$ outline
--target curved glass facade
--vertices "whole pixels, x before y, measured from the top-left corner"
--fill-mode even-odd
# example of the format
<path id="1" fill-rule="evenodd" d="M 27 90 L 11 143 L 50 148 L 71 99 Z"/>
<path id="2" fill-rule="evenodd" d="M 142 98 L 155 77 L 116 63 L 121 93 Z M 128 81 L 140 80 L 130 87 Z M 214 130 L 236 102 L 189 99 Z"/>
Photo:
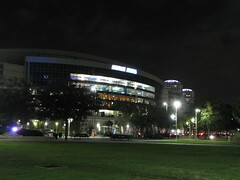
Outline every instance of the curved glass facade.
<path id="1" fill-rule="evenodd" d="M 60 82 L 65 82 L 69 81 L 79 87 L 86 87 L 94 91 L 96 91 L 100 98 L 101 99 L 106 100 L 106 103 L 112 103 L 109 101 L 126 101 L 138 103 L 149 104 L 155 104 L 159 101 L 161 86 L 161 84 L 151 79 L 144 76 L 139 75 L 141 72 L 138 74 L 129 73 L 113 70 L 111 68 L 110 64 L 98 64 L 98 62 L 94 62 L 89 61 L 89 65 L 85 60 L 84 63 L 79 65 L 78 62 L 82 60 L 70 60 L 62 58 L 58 58 L 34 56 L 28 56 L 26 59 L 27 72 L 28 82 L 34 87 L 39 87 L 46 86 L 49 84 L 57 84 Z"/>
<path id="2" fill-rule="evenodd" d="M 70 79 L 75 80 L 83 81 L 94 82 L 101 83 L 112 84 L 126 86 L 131 87 L 135 89 L 140 89 L 149 91 L 154 92 L 155 92 L 155 88 L 154 87 L 143 83 L 135 82 L 123 79 L 121 79 L 110 77 L 94 75 L 81 74 L 71 73 L 70 75 Z"/>
<path id="3" fill-rule="evenodd" d="M 109 85 L 99 84 L 89 83 L 77 82 L 73 82 L 74 85 L 81 87 L 88 87 L 93 90 L 99 92 L 107 92 L 120 94 L 131 95 L 135 96 L 148 98 L 150 99 L 154 99 L 155 97 L 156 96 L 152 93 L 140 90 L 133 89 L 119 86 Z"/>

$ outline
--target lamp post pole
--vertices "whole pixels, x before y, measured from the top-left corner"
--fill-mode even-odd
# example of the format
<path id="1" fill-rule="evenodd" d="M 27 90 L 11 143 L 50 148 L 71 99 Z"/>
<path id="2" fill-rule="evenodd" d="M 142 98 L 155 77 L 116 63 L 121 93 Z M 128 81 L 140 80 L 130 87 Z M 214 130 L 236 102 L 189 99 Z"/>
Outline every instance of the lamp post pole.
<path id="1" fill-rule="evenodd" d="M 198 124 L 198 114 L 200 111 L 200 109 L 195 109 L 195 124 L 196 128 L 195 126 L 196 130 L 195 135 L 195 140 L 198 140 L 198 128 L 197 130 L 198 126 L 197 128 Z"/>
<path id="2" fill-rule="evenodd" d="M 191 139 L 191 121 L 187 122 L 189 121 L 186 122 L 187 128 L 190 128 L 188 129 L 189 131 L 189 139 Z"/>
<path id="3" fill-rule="evenodd" d="M 191 139 L 191 121 L 189 121 L 189 139 Z"/>
<path id="4" fill-rule="evenodd" d="M 192 132 L 193 128 L 191 126 L 191 122 L 192 124 L 196 121 L 195 120 L 194 118 L 191 118 L 190 125 L 190 138 L 191 140 Z"/>
<path id="5" fill-rule="evenodd" d="M 58 132 L 58 124 L 60 123 L 56 122 L 55 121 L 56 129 L 56 135 Z"/>
<path id="6" fill-rule="evenodd" d="M 71 123 L 73 120 L 74 119 L 70 118 L 68 120 L 68 137 L 70 137 L 70 133 L 71 129 L 70 127 Z"/>
<path id="7" fill-rule="evenodd" d="M 92 86 L 91 89 L 92 92 L 94 92 L 94 109 L 95 109 L 97 105 L 96 101 L 97 103 L 97 90 L 95 86 Z M 94 115 L 92 115 L 92 124 L 94 132 L 93 131 L 93 136 L 95 136 L 96 129 L 95 126 L 96 118 L 97 114 L 95 113 L 97 113 L 96 109 Z"/>
<path id="8" fill-rule="evenodd" d="M 177 107 L 176 109 L 176 141 L 177 139 L 177 133 L 178 135 L 177 130 L 177 123 L 178 119 L 177 112 Z"/>
<path id="9" fill-rule="evenodd" d="M 164 105 L 166 109 L 166 113 L 168 110 L 168 106 L 167 102 L 163 102 L 163 107 Z"/>
<path id="10" fill-rule="evenodd" d="M 177 133 L 178 135 L 177 130 L 177 126 L 178 116 L 177 112 L 178 114 L 178 108 L 180 108 L 181 104 L 181 102 L 179 101 L 175 101 L 174 104 L 173 104 L 176 110 L 176 141 L 177 139 Z"/>

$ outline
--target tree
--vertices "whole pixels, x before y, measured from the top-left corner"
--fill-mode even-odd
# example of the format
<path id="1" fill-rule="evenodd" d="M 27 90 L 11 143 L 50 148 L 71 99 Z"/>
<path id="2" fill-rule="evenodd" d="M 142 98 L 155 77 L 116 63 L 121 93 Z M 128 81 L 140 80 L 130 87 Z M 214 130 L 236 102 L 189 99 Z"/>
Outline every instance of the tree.
<path id="1" fill-rule="evenodd" d="M 0 111 L 2 124 L 8 125 L 13 124 L 20 120 L 21 124 L 26 125 L 26 122 L 30 119 L 34 117 L 35 117 L 34 106 L 33 101 L 33 97 L 31 93 L 31 89 L 23 82 L 20 83 L 15 81 L 11 81 L 11 83 L 5 84 L 5 86 L 0 89 L 0 100 L 1 98 L 0 105 Z"/>
<path id="2" fill-rule="evenodd" d="M 216 119 L 217 113 L 216 115 L 216 111 L 215 113 L 213 107 L 208 101 L 205 106 L 206 107 L 201 110 L 201 117 L 198 123 L 199 127 L 204 129 L 205 131 L 207 130 L 209 136 L 210 130 L 211 129 L 213 129 Z"/>
<path id="3" fill-rule="evenodd" d="M 130 102 L 115 102 L 113 107 L 114 109 L 118 109 L 121 113 L 116 122 L 118 126 L 126 126 L 129 122 L 134 128 L 135 126 L 136 131 L 141 133 L 142 135 L 146 136 L 150 136 L 156 133 L 156 128 L 158 133 L 160 132 L 160 128 L 165 128 L 170 126 L 167 116 L 167 111 L 163 108 L 159 108 L 156 106 L 144 104 L 138 104 Z"/>
<path id="4" fill-rule="evenodd" d="M 131 123 L 131 118 L 134 114 L 138 114 L 141 109 L 139 105 L 131 102 L 117 101 L 113 104 L 112 108 L 119 111 L 120 112 L 118 117 L 117 118 L 115 123 L 120 127 L 126 127 L 127 124 Z"/>
<path id="5" fill-rule="evenodd" d="M 141 134 L 142 136 L 145 132 L 146 125 L 147 123 L 147 119 L 146 115 L 137 114 L 133 114 L 131 117 L 130 122 L 134 125 L 138 132 L 139 130 Z"/>
<path id="6" fill-rule="evenodd" d="M 146 105 L 145 111 L 143 111 L 136 113 L 132 115 L 131 120 L 132 124 L 136 126 L 137 129 L 139 129 L 140 133 L 145 136 L 147 137 L 151 137 L 152 136 L 156 133 L 160 133 L 160 129 L 164 128 L 168 128 L 170 125 L 169 119 L 168 119 L 166 110 L 163 108 L 159 108 L 155 106 L 148 105 L 147 107 Z"/>
<path id="7" fill-rule="evenodd" d="M 117 101 L 113 104 L 112 108 L 117 110 L 121 112 L 123 116 L 130 116 L 135 113 L 140 111 L 141 110 L 140 106 L 136 104 L 131 102 L 121 101 Z"/>
<path id="8" fill-rule="evenodd" d="M 235 118 L 238 122 L 239 124 L 240 122 L 240 100 L 236 101 L 238 102 L 233 106 L 233 114 L 234 120 Z"/>
<path id="9" fill-rule="evenodd" d="M 238 125 L 237 121 L 233 118 L 232 110 L 232 106 L 227 104 L 218 104 L 215 109 L 216 109 L 218 116 L 216 120 L 216 129 L 219 131 L 224 131 L 222 130 L 229 132 L 231 130 L 235 129 Z"/>
<path id="10" fill-rule="evenodd" d="M 147 122 L 151 124 L 147 125 L 148 128 L 149 126 L 150 130 L 152 129 L 152 133 L 156 133 L 155 130 L 156 127 L 157 129 L 157 133 L 160 133 L 160 129 L 166 128 L 170 127 L 170 123 L 169 119 L 168 114 L 165 109 L 166 108 L 160 108 L 156 106 L 148 106 L 147 111 L 147 115 L 149 120 Z M 154 129 L 153 129 L 150 127 L 154 127 Z"/>
<path id="11" fill-rule="evenodd" d="M 95 104 L 95 99 L 93 94 L 88 89 L 84 88 L 76 88 L 72 85 L 68 86 L 61 84 L 57 86 L 49 86 L 43 89 L 37 89 L 36 101 L 38 105 L 37 109 L 38 117 L 41 119 L 47 119 L 54 120 L 59 119 L 64 121 L 65 125 L 65 140 L 67 140 L 68 130 L 68 119 L 72 118 L 74 122 L 79 122 L 78 124 L 83 121 L 90 112 L 90 110 L 96 109 Z"/>
<path id="12" fill-rule="evenodd" d="M 199 121 L 199 126 L 205 130 L 207 130 L 209 135 L 210 130 L 215 131 L 219 131 L 217 132 L 224 131 L 229 132 L 229 131 L 234 129 L 240 125 L 238 123 L 233 116 L 233 113 L 232 106 L 227 104 L 219 104 L 221 103 L 210 104 L 209 101 L 201 111 L 201 117 Z"/>

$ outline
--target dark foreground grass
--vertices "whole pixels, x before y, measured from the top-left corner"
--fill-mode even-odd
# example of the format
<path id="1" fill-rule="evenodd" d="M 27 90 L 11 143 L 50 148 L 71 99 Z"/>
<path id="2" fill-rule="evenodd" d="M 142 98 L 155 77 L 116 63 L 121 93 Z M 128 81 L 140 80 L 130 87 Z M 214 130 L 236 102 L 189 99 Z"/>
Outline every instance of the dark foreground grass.
<path id="1" fill-rule="evenodd" d="M 52 179 L 85 180 L 127 180 L 170 179 L 174 180 L 187 179 L 191 180 L 202 179 L 217 180 L 240 179 L 240 147 L 217 147 L 195 146 L 166 145 L 162 144 L 126 144 L 74 143 L 52 142 L 0 142 L 0 180 L 10 179 L 25 180 L 31 179 L 42 180 Z M 45 166 L 49 165 L 68 166 L 64 168 L 50 169 L 37 168 L 36 166 Z"/>

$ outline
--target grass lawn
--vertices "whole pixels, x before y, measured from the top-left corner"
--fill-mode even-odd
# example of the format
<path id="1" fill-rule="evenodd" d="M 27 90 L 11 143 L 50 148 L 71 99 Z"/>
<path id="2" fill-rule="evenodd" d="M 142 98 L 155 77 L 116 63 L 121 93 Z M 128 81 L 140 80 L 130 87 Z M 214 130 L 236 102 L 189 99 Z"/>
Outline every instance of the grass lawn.
<path id="1" fill-rule="evenodd" d="M 178 139 L 177 141 L 174 139 L 170 139 L 172 140 L 147 140 L 151 142 L 151 141 L 157 143 L 155 142 L 164 143 L 177 143 L 192 144 L 207 144 L 222 145 L 236 145 L 233 141 L 229 142 L 227 142 L 229 141 L 225 139 L 211 140 L 200 140 L 202 139 L 197 140 L 191 139 L 192 140 L 188 139 Z"/>
<path id="2" fill-rule="evenodd" d="M 190 180 L 202 179 L 217 180 L 240 179 L 240 147 L 189 146 L 158 144 L 119 144 L 89 143 L 75 143 L 53 142 L 6 142 L 0 141 L 0 180 L 8 179 L 27 180 L 31 179 L 40 180 L 54 179 L 83 180 L 133 180 L 163 179 L 181 180 L 179 179 Z M 65 168 L 47 169 L 34 167 L 34 166 L 53 165 L 66 166 Z"/>

